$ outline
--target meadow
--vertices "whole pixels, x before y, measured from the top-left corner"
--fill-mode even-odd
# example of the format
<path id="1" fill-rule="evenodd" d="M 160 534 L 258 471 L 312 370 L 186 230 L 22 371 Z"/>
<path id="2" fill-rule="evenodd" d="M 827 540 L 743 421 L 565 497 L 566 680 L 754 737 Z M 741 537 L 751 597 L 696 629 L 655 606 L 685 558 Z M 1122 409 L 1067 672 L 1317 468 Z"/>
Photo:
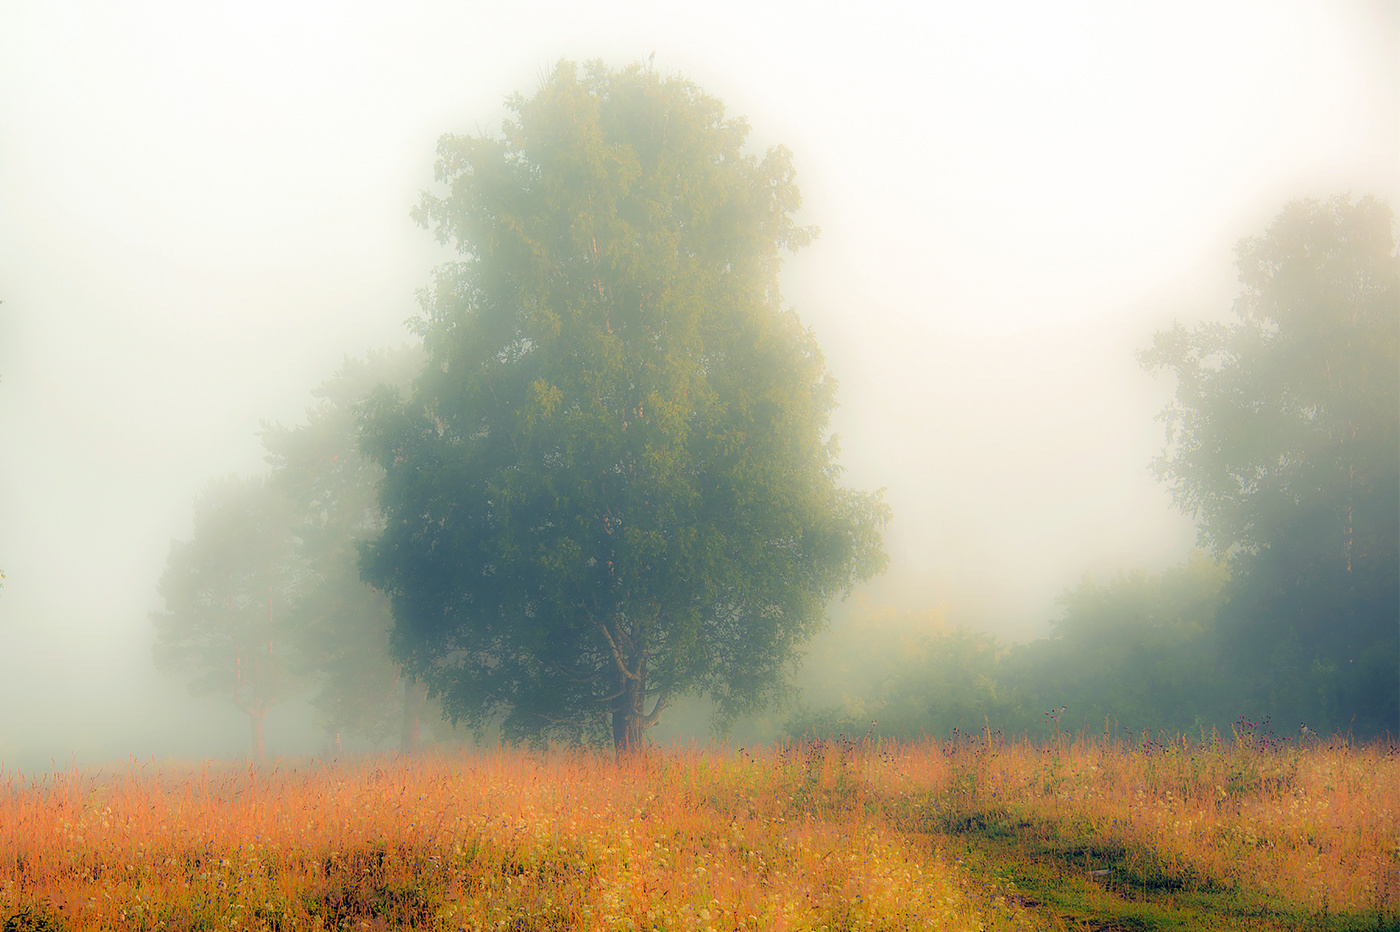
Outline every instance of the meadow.
<path id="1" fill-rule="evenodd" d="M 0 775 L 0 916 L 4 930 L 466 930 L 1247 929 L 1400 929 L 1400 753 L 1394 745 L 1279 741 L 1247 727 L 1226 740 L 1156 741 L 1084 734 L 1035 742 L 985 734 L 900 744 L 840 738 L 758 749 L 656 750 L 624 760 L 591 751 L 530 752 L 514 749 L 323 762 L 181 766 L 134 762 L 94 771 L 75 769 L 32 780 L 13 773 Z"/>

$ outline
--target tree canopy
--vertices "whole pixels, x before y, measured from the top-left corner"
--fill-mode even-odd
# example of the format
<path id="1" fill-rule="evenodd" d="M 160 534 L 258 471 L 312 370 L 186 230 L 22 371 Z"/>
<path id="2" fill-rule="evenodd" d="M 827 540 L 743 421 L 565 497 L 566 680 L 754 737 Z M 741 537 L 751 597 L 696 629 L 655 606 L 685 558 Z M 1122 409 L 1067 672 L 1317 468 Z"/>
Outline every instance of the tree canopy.
<path id="1" fill-rule="evenodd" d="M 1139 359 L 1150 370 L 1168 370 L 1177 377 L 1176 401 L 1163 413 L 1169 443 L 1155 465 L 1180 507 L 1197 518 L 1201 542 L 1212 550 L 1156 575 L 1137 570 L 1100 583 L 1090 578 L 1062 595 L 1051 637 L 1007 649 L 982 636 L 928 623 L 913 644 L 897 643 L 868 626 L 852 628 L 862 647 L 821 645 L 848 664 L 874 653 L 900 658 L 875 665 L 864 695 L 804 713 L 789 723 L 790 730 L 835 728 L 905 736 L 979 723 L 1012 730 L 1117 724 L 1136 732 L 1225 730 L 1235 721 L 1273 719 L 1285 734 L 1297 728 L 1369 738 L 1400 727 L 1400 275 L 1392 215 L 1385 203 L 1345 198 L 1290 203 L 1259 237 L 1244 239 L 1236 249 L 1242 286 L 1233 321 L 1163 330 Z M 835 680 L 842 679 L 842 664 L 829 663 Z"/>
<path id="2" fill-rule="evenodd" d="M 1233 559 L 1225 642 L 1236 662 L 1235 673 L 1257 686 L 1250 700 L 1293 717 L 1309 716 L 1315 728 L 1354 726 L 1367 733 L 1400 726 L 1400 549 L 1400 268 L 1390 208 L 1373 198 L 1327 201 L 1291 203 L 1260 237 L 1243 240 L 1236 251 L 1243 290 L 1234 308 L 1238 321 L 1162 331 L 1140 359 L 1148 369 L 1170 369 L 1178 380 L 1177 400 L 1164 412 L 1169 444 L 1157 466 L 1182 508 L 1198 517 L 1202 542 Z"/>
<path id="3" fill-rule="evenodd" d="M 708 693 L 728 717 L 759 707 L 782 688 L 793 653 L 823 622 L 826 603 L 884 566 L 880 534 L 889 514 L 879 495 L 841 488 L 835 439 L 827 428 L 837 389 L 811 333 L 782 302 L 777 277 L 783 252 L 808 244 L 814 231 L 794 221 L 800 200 L 789 153 L 779 146 L 759 157 L 743 152 L 748 127 L 692 84 L 636 65 L 621 71 L 562 62 L 532 98 L 514 97 L 500 136 L 446 136 L 439 142 L 437 175 L 447 192 L 423 197 L 418 219 L 460 250 L 460 260 L 439 269 L 420 323 L 429 364 L 407 399 L 385 390 L 371 400 L 363 447 L 387 471 L 381 494 L 386 530 L 364 550 L 362 573 L 391 597 L 398 656 L 441 697 L 449 715 L 477 726 L 499 720 L 506 738 L 599 740 L 610 717 L 614 747 L 634 749 L 673 695 Z"/>

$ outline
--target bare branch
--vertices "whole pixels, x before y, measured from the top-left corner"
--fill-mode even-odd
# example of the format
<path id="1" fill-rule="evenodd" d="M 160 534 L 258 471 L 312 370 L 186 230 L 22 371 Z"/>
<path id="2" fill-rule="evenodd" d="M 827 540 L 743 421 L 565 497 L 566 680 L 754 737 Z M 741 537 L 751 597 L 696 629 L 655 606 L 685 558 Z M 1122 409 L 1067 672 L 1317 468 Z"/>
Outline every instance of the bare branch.
<path id="1" fill-rule="evenodd" d="M 668 705 L 669 693 L 663 692 L 657 699 L 652 711 L 642 721 L 642 728 L 645 729 L 651 727 L 657 723 L 660 714 Z"/>

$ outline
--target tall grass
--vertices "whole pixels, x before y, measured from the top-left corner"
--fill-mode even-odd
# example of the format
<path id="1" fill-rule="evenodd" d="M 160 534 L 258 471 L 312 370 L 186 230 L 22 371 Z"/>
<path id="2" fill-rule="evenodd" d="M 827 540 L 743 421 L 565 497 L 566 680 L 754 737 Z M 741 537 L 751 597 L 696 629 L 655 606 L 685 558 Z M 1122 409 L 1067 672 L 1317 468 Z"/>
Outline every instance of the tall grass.
<path id="1" fill-rule="evenodd" d="M 73 770 L 28 783 L 15 774 L 0 777 L 0 920 L 28 929 L 1002 929 L 1054 927 L 1044 910 L 1022 909 L 1017 891 L 957 864 L 956 821 L 999 811 L 1017 824 L 1102 838 L 1171 877 L 1258 890 L 1300 909 L 1400 911 L 1400 758 L 1390 746 L 1315 745 L 1281 750 L 1241 742 L 1142 743 L 1085 735 L 1036 743 L 986 736 L 890 745 L 828 740 L 737 753 L 713 749 L 654 753 L 620 761 L 590 752 L 538 754 L 514 751 L 247 767 L 126 765 L 96 772 Z"/>
<path id="2" fill-rule="evenodd" d="M 1119 852 L 1125 867 L 1181 888 L 1245 889 L 1293 911 L 1347 911 L 1400 918 L 1400 747 L 1385 741 L 1356 746 L 1346 741 L 1286 743 L 1244 721 L 1228 741 L 1215 736 L 1200 741 L 1129 739 L 1084 733 L 1040 743 L 1002 739 L 988 734 L 904 752 L 913 763 L 910 775 L 938 801 L 942 825 L 972 813 L 999 812 L 1032 835 L 1049 833 Z"/>
<path id="3" fill-rule="evenodd" d="M 62 773 L 27 787 L 11 776 L 0 800 L 0 915 L 59 928 L 226 929 L 619 929 L 1016 928 L 1025 925 L 996 892 L 973 887 L 970 878 L 860 805 L 862 782 L 839 769 L 813 773 L 771 753 L 752 758 L 702 750 L 617 761 L 587 752 L 539 755 L 503 750 L 487 754 L 368 760 L 332 766 L 175 769 L 133 764 L 113 771 Z"/>

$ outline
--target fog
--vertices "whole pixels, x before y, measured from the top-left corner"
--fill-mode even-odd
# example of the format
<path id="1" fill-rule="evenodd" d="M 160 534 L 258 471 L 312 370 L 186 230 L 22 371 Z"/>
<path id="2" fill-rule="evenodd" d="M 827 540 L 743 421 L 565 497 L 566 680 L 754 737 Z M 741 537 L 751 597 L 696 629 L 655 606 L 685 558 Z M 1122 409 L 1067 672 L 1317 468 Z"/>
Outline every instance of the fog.
<path id="1" fill-rule="evenodd" d="M 1044 634 L 1057 596 L 1087 573 L 1169 566 L 1191 550 L 1195 530 L 1147 468 L 1164 441 L 1155 417 L 1175 388 L 1140 371 L 1133 356 L 1160 327 L 1226 316 L 1236 290 L 1232 249 L 1295 197 L 1374 193 L 1400 206 L 1400 12 L 1394 3 L 881 4 L 871 13 L 825 4 L 641 4 L 23 2 L 0 0 L 0 626 L 0 764 L 13 769 L 120 757 L 230 755 L 247 748 L 247 720 L 226 702 L 188 697 L 182 683 L 154 671 L 149 616 L 171 540 L 190 535 L 193 497 L 211 477 L 262 470 L 259 422 L 296 423 L 342 358 L 411 339 L 403 324 L 444 251 L 408 217 L 431 176 L 438 135 L 496 130 L 507 94 L 532 92 L 559 57 L 621 65 L 655 54 L 655 69 L 688 77 L 752 122 L 755 150 L 782 142 L 793 151 L 807 221 L 823 235 L 784 267 L 785 296 L 815 332 L 841 388 L 836 420 L 849 485 L 889 490 L 891 571 L 871 596 L 917 609 L 940 602 L 1006 640 Z M 296 750 L 310 712 L 290 706 L 269 717 L 269 752 Z"/>

